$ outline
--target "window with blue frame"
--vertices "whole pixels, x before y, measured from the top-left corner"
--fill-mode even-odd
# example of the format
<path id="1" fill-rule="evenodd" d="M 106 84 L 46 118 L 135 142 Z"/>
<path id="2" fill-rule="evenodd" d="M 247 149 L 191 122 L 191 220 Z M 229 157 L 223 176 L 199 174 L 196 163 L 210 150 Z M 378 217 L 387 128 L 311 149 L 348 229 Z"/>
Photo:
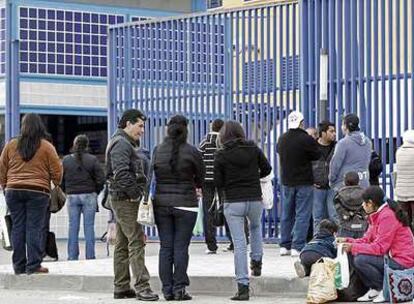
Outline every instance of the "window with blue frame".
<path id="1" fill-rule="evenodd" d="M 20 73 L 27 73 L 78 76 L 107 77 L 107 32 L 108 26 L 124 22 L 124 16 L 91 12 L 29 7 L 19 7 L 20 60 Z"/>
<path id="2" fill-rule="evenodd" d="M 1 7 L 0 10 L 0 74 L 5 74 L 5 65 L 6 59 L 5 61 L 6 53 L 6 15 L 5 7 Z"/>
<path id="3" fill-rule="evenodd" d="M 221 7 L 223 5 L 223 1 L 221 0 L 209 0 L 207 4 L 207 8 L 209 9 L 218 8 L 216 7 Z"/>

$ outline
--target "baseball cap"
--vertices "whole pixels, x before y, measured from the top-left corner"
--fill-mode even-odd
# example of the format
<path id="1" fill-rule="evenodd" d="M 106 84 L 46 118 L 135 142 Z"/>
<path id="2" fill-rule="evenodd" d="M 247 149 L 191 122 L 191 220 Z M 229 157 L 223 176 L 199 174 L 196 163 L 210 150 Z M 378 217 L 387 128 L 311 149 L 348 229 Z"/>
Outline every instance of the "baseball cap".
<path id="1" fill-rule="evenodd" d="M 292 111 L 288 116 L 288 128 L 291 129 L 298 129 L 301 123 L 304 119 L 304 117 L 302 113 L 297 111 Z"/>
<path id="2" fill-rule="evenodd" d="M 350 113 L 345 116 L 343 121 L 348 130 L 351 132 L 360 130 L 359 126 L 360 120 L 359 122 L 359 117 L 355 114 L 354 113 Z"/>

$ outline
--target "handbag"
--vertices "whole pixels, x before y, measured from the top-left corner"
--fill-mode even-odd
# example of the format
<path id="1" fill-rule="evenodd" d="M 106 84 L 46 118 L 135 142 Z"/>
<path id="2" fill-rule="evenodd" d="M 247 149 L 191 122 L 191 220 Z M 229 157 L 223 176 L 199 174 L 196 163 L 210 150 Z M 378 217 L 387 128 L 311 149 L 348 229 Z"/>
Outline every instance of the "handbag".
<path id="1" fill-rule="evenodd" d="M 224 211 L 223 204 L 221 201 L 217 191 L 216 190 L 214 197 L 213 202 L 211 206 L 208 211 L 211 217 L 213 225 L 217 227 L 220 227 L 224 225 Z"/>
<path id="2" fill-rule="evenodd" d="M 273 184 L 272 183 L 273 175 L 272 173 L 267 176 L 260 179 L 261 188 L 262 194 L 262 201 L 265 209 L 269 210 L 273 208 L 274 202 Z"/>
<path id="3" fill-rule="evenodd" d="M 97 200 L 99 206 L 100 204 L 103 208 L 111 211 L 112 210 L 110 202 L 109 189 L 108 185 L 109 184 L 105 183 L 102 190 L 98 195 Z"/>
<path id="4" fill-rule="evenodd" d="M 154 226 L 155 224 L 153 205 L 152 200 L 150 196 L 148 196 L 148 200 L 147 198 L 146 200 L 144 195 L 139 205 L 137 221 L 139 224 L 147 226 Z"/>
<path id="5" fill-rule="evenodd" d="M 389 258 L 386 256 L 384 259 L 384 273 L 383 290 L 384 298 L 391 303 L 395 303 L 412 301 L 414 298 L 414 268 L 407 269 L 401 270 L 392 269 L 389 263 Z"/>
<path id="6" fill-rule="evenodd" d="M 12 222 L 11 217 L 9 214 L 4 216 L 4 219 L 1 224 L 2 227 L 0 227 L 2 232 L 2 246 L 5 250 L 10 251 L 12 251 L 13 250 L 11 240 Z"/>
<path id="7" fill-rule="evenodd" d="M 52 183 L 52 189 L 50 195 L 50 204 L 49 209 L 51 213 L 56 213 L 62 209 L 65 204 L 66 200 L 66 196 L 65 194 L 59 185 L 53 185 Z"/>

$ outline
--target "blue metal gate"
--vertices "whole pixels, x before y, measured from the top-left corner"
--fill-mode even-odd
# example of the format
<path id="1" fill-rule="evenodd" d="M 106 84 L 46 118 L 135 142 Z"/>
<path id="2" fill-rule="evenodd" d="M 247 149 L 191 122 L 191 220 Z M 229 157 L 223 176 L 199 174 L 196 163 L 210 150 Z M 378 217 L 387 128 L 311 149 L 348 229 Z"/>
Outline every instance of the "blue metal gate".
<path id="1" fill-rule="evenodd" d="M 190 141 L 197 146 L 208 131 L 210 122 L 216 118 L 235 119 L 243 123 L 249 137 L 257 141 L 272 162 L 274 172 L 278 172 L 275 150 L 275 144 L 279 135 L 286 130 L 286 113 L 299 107 L 299 8 L 297 2 L 283 3 L 257 7 L 164 19 L 127 24 L 111 28 L 109 34 L 110 55 L 109 66 L 109 108 L 110 134 L 114 131 L 119 114 L 126 108 L 134 107 L 142 110 L 149 116 L 144 142 L 145 147 L 151 149 L 163 139 L 168 118 L 175 113 L 182 113 L 190 119 Z M 277 225 L 279 192 L 275 191 L 275 208 L 269 212 L 264 212 L 263 221 L 263 235 L 270 240 L 278 236 Z M 276 178 L 275 187 L 278 191 L 278 183 Z"/>
<path id="2" fill-rule="evenodd" d="M 336 123 L 338 131 L 344 113 L 357 112 L 361 118 L 362 130 L 373 139 L 375 150 L 380 153 L 385 170 L 382 176 L 383 188 L 389 184 L 389 173 L 393 171 L 395 150 L 401 143 L 401 136 L 404 131 L 414 127 L 414 91 L 413 87 L 414 75 L 414 23 L 411 18 L 414 14 L 414 0 L 304 0 L 262 6 L 129 24 L 110 28 L 110 133 L 114 130 L 119 112 L 126 108 L 135 107 L 142 109 L 150 116 L 145 138 L 145 147 L 151 148 L 163 139 L 167 118 L 175 113 L 182 113 L 191 119 L 191 142 L 197 145 L 208 130 L 209 124 L 214 118 L 235 119 L 243 123 L 249 137 L 257 141 L 271 161 L 275 172 L 279 172 L 275 151 L 276 138 L 287 129 L 286 114 L 299 107 L 304 113 L 307 124 L 314 127 L 325 116 Z M 279 202 L 278 181 L 276 176 L 275 191 L 275 208 L 263 217 L 264 236 L 271 239 L 277 236 L 277 222 Z"/>
<path id="3" fill-rule="evenodd" d="M 303 0 L 301 10 L 301 24 L 302 40 L 301 57 L 303 64 L 301 90 L 305 116 L 311 123 L 316 124 L 319 118 L 317 111 L 321 96 L 320 62 L 322 50 L 326 50 L 328 55 L 328 102 L 327 112 L 329 119 L 336 122 L 339 130 L 342 114 L 352 112 L 360 114 L 362 130 L 373 139 L 375 150 L 381 153 L 384 170 L 382 177 L 383 188 L 389 184 L 388 175 L 394 170 L 395 154 L 396 148 L 401 145 L 401 135 L 405 130 L 414 128 L 413 108 L 414 94 L 413 86 L 414 76 L 413 43 L 414 23 L 412 19 L 414 12 L 414 0 Z M 392 187 L 388 187 L 389 195 L 393 196 Z"/>

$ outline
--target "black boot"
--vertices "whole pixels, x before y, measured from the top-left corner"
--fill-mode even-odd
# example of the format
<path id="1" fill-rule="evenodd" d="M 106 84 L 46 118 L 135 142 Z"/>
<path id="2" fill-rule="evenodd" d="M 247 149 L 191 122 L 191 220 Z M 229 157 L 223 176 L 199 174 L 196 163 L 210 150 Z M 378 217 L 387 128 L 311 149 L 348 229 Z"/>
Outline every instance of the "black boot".
<path id="1" fill-rule="evenodd" d="M 191 300 L 192 298 L 192 296 L 188 293 L 187 293 L 185 289 L 183 289 L 174 293 L 174 300 L 177 301 L 184 301 Z"/>
<path id="2" fill-rule="evenodd" d="M 262 261 L 261 259 L 257 261 L 253 260 L 250 261 L 250 267 L 253 276 L 261 276 L 262 265 Z"/>
<path id="3" fill-rule="evenodd" d="M 240 301 L 245 301 L 249 300 L 249 285 L 246 285 L 238 283 L 238 291 L 231 299 L 231 300 Z"/>

